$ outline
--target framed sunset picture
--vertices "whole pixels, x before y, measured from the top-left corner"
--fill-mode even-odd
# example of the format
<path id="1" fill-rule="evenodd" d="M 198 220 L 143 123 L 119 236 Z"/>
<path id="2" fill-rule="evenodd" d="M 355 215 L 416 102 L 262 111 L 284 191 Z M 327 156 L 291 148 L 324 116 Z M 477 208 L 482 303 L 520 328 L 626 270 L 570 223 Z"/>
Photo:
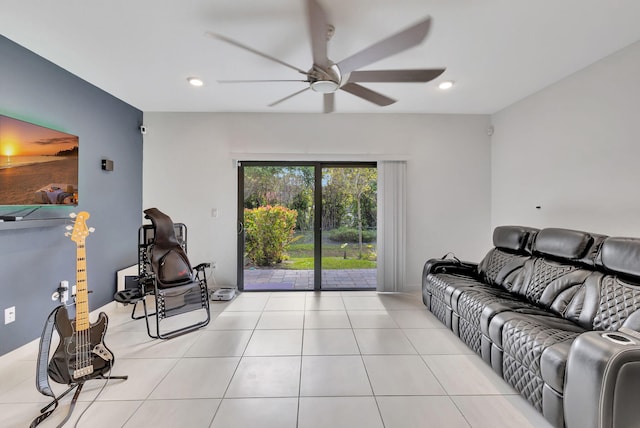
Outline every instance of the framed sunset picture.
<path id="1" fill-rule="evenodd" d="M 78 153 L 79 137 L 0 114 L 0 206 L 59 205 L 78 205 Z"/>

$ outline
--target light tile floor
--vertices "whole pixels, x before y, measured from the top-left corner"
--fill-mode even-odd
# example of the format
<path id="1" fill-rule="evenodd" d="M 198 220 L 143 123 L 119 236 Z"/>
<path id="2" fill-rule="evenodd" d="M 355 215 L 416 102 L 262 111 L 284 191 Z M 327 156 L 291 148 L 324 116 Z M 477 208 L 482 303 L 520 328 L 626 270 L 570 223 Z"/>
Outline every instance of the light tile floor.
<path id="1" fill-rule="evenodd" d="M 535 410 L 425 309 L 418 294 L 379 294 L 369 291 L 333 292 L 244 293 L 231 302 L 212 302 L 212 321 L 206 328 L 166 341 L 149 339 L 143 321 L 131 321 L 129 309 L 110 304 L 103 308 L 110 318 L 105 342 L 117 358 L 112 374 L 129 374 L 127 381 L 110 381 L 99 395 L 105 381 L 88 381 L 67 427 L 73 426 L 80 416 L 78 427 L 225 428 L 229 427 L 294 428 L 384 427 L 389 428 L 432 427 L 550 428 Z M 38 342 L 34 342 L 0 358 L 0 427 L 26 427 L 48 400 L 35 390 L 35 368 Z M 57 411 L 39 426 L 44 428 L 57 426 L 68 409 L 70 398 L 65 398 Z M 59 394 L 65 387 L 53 383 L 54 390 Z"/>

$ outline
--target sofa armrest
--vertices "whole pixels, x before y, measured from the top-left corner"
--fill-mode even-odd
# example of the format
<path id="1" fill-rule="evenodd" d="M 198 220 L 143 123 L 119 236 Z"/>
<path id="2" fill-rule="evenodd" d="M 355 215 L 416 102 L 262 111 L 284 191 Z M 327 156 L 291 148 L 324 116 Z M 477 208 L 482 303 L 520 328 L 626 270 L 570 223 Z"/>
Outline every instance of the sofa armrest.
<path id="1" fill-rule="evenodd" d="M 458 273 L 470 276 L 475 277 L 477 273 L 477 263 L 474 263 L 465 261 L 461 261 L 457 259 L 445 259 L 435 258 L 427 261 L 424 266 L 423 273 L 423 277 L 429 274 L 444 273 Z"/>
<path id="2" fill-rule="evenodd" d="M 640 334 L 624 328 L 617 332 L 587 332 L 580 335 L 571 346 L 567 363 L 566 382 L 564 392 L 564 411 L 567 428 L 609 428 L 637 426 L 640 416 L 640 407 L 637 403 L 640 380 Z"/>

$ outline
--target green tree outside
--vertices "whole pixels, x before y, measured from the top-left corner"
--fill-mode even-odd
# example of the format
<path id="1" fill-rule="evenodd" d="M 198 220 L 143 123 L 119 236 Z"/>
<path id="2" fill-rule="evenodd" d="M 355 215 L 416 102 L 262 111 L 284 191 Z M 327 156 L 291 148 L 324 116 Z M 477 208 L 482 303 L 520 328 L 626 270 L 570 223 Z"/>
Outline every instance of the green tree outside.
<path id="1" fill-rule="evenodd" d="M 308 245 L 314 222 L 314 167 L 264 166 L 249 166 L 244 171 L 245 243 L 246 255 L 255 266 L 271 266 L 284 262 L 289 251 L 293 258 L 303 257 L 298 248 Z M 323 241 L 323 267 L 330 268 L 325 261 L 325 253 L 330 252 L 335 240 L 337 249 L 346 242 L 355 244 L 347 246 L 349 257 L 375 262 L 376 255 L 375 248 L 377 169 L 370 167 L 334 167 L 322 169 L 322 213 L 321 222 L 323 234 L 332 241 Z M 281 266 L 287 268 L 304 265 L 292 260 Z M 332 233 L 339 230 L 340 234 Z M 344 263 L 349 262 L 343 257 Z"/>

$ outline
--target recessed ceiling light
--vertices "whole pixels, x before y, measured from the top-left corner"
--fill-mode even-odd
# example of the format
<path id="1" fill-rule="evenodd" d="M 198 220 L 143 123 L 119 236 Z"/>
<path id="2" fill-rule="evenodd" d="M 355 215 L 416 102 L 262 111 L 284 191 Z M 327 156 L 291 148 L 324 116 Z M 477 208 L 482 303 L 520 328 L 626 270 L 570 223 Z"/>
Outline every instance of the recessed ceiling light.
<path id="1" fill-rule="evenodd" d="M 438 88 L 442 90 L 446 90 L 452 88 L 454 84 L 454 82 L 452 81 L 442 81 L 438 86 Z"/>
<path id="2" fill-rule="evenodd" d="M 199 78 L 195 77 L 190 77 L 186 80 L 193 86 L 200 87 L 204 85 L 204 81 Z"/>

